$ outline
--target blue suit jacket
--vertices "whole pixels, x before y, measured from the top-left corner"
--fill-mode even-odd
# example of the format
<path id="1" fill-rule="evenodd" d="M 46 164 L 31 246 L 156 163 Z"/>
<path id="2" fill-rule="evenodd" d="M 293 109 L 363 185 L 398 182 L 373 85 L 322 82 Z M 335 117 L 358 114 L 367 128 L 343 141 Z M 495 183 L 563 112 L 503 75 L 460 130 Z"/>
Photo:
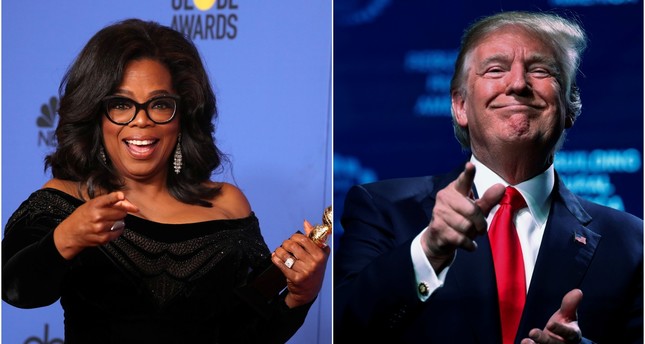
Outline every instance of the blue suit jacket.
<path id="1" fill-rule="evenodd" d="M 334 322 L 334 343 L 345 343 L 351 338 L 398 343 L 501 343 L 501 334 L 492 257 L 487 236 L 477 237 L 478 249 L 473 252 L 459 250 L 442 286 L 425 303 L 419 302 L 410 253 L 410 242 L 430 221 L 436 193 L 457 177 L 457 171 L 449 175 L 389 180 L 353 187 L 348 193 L 341 221 L 345 231 L 334 256 Z M 585 338 L 598 343 L 642 343 L 643 257 L 643 221 L 632 215 L 589 202 L 574 195 L 557 179 L 553 194 L 553 202 L 528 292 L 524 311 L 518 331 L 517 344 L 533 328 L 543 328 L 553 313 L 559 308 L 563 295 L 575 288 L 581 288 L 584 296 L 578 311 L 579 325 Z"/>

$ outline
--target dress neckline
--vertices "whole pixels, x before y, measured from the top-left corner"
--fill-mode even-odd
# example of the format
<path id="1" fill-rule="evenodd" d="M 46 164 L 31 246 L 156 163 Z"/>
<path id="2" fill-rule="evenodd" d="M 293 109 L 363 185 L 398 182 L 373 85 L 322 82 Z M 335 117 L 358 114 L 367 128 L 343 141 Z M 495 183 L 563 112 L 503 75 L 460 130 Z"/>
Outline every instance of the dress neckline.
<path id="1" fill-rule="evenodd" d="M 255 215 L 252 210 L 251 213 L 245 217 L 235 218 L 226 218 L 180 223 L 169 223 L 159 222 L 131 214 L 128 214 L 125 219 L 126 223 L 128 220 L 141 223 L 145 223 L 167 227 L 192 225 L 209 224 L 220 222 L 232 222 L 232 223 L 249 221 L 255 219 Z M 61 190 L 49 187 L 38 190 L 39 191 L 46 192 L 55 194 L 63 198 L 71 203 L 76 207 L 77 207 L 85 203 L 86 201 L 78 198 Z"/>

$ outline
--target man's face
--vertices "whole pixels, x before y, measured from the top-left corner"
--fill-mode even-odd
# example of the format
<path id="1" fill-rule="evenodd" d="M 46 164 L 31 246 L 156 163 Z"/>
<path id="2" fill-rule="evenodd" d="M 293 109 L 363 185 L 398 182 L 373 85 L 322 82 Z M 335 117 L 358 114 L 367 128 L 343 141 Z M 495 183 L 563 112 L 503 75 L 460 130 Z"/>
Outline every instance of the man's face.
<path id="1" fill-rule="evenodd" d="M 499 158 L 499 154 L 523 151 L 529 154 L 538 154 L 537 159 L 547 158 L 553 154 L 555 146 L 564 128 L 570 127 L 572 123 L 565 120 L 565 105 L 558 77 L 559 70 L 554 51 L 539 38 L 518 27 L 507 26 L 496 31 L 483 39 L 471 52 L 466 61 L 465 93 L 456 91 L 451 95 L 458 125 L 468 128 L 471 142 L 471 149 L 477 158 L 485 160 Z"/>

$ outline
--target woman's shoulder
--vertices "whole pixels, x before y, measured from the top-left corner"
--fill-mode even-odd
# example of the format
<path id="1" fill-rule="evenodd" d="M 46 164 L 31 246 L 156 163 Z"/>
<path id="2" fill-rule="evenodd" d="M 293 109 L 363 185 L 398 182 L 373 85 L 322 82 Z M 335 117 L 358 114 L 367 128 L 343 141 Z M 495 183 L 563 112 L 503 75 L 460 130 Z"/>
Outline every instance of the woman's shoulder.
<path id="1" fill-rule="evenodd" d="M 212 199 L 209 201 L 213 204 L 213 208 L 226 213 L 230 218 L 237 218 L 248 217 L 251 213 L 251 206 L 243 191 L 236 186 L 232 184 L 224 182 L 209 182 L 209 186 L 219 188 L 220 192 Z"/>
<path id="2" fill-rule="evenodd" d="M 46 182 L 42 187 L 42 189 L 52 189 L 57 190 L 64 193 L 76 198 L 83 200 L 88 198 L 83 193 L 82 189 L 80 186 L 79 182 L 72 181 L 54 178 Z"/>
<path id="3" fill-rule="evenodd" d="M 52 219 L 59 222 L 70 214 L 80 205 L 84 202 L 74 192 L 75 188 L 70 184 L 63 183 L 59 180 L 52 180 L 44 184 L 42 188 L 31 193 L 28 198 L 23 201 L 11 216 L 7 223 L 7 227 L 12 227 L 16 224 L 27 218 L 32 219 L 39 219 L 43 221 L 51 221 Z"/>

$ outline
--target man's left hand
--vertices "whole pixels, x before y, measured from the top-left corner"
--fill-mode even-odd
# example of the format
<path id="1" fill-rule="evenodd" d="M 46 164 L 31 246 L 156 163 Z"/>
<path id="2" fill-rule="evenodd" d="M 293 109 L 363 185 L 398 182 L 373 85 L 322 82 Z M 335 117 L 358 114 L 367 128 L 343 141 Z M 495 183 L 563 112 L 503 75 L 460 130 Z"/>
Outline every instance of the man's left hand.
<path id="1" fill-rule="evenodd" d="M 545 328 L 542 330 L 536 328 L 529 331 L 529 337 L 522 340 L 521 344 L 577 344 L 581 342 L 582 338 L 582 334 L 577 321 L 577 309 L 582 299 L 583 295 L 581 289 L 573 289 L 564 296 L 562 302 L 560 309 L 554 313 L 547 323 Z"/>

